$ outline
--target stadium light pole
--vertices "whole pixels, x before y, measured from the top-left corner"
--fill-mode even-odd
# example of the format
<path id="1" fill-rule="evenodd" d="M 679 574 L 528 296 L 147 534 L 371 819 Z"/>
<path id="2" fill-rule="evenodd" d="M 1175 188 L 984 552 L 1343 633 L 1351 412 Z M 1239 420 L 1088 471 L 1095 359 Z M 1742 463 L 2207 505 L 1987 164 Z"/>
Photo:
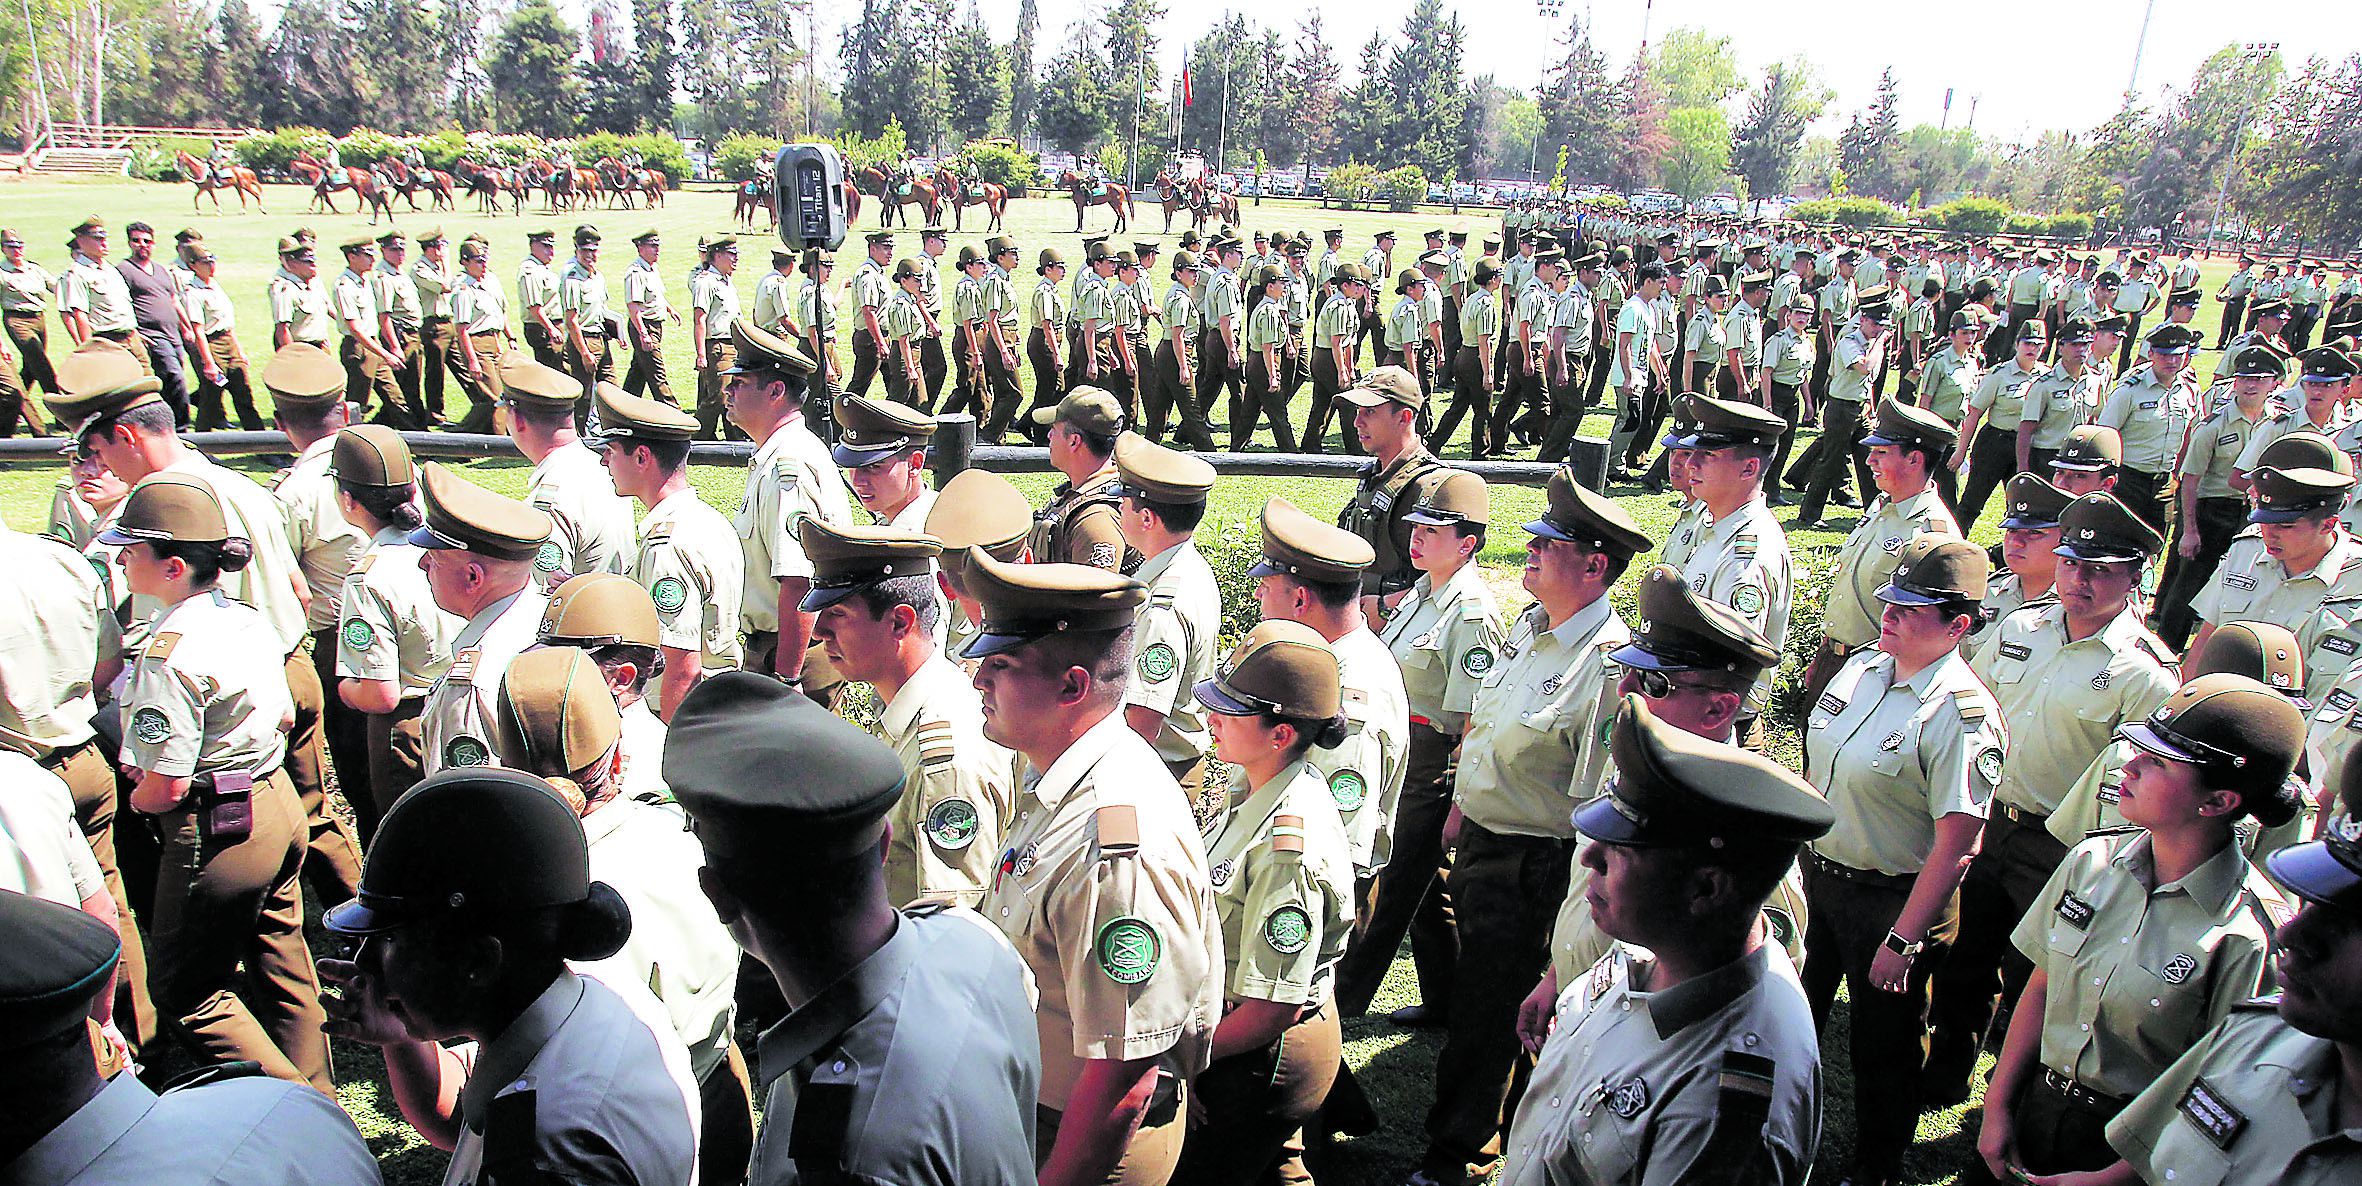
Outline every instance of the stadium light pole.
<path id="1" fill-rule="evenodd" d="M 1536 10 L 1539 16 L 1547 22 L 1554 22 L 1562 16 L 1565 0 L 1535 0 Z M 1542 138 L 1542 128 L 1536 127 L 1529 148 L 1529 185 L 1538 184 L 1538 159 L 1539 143 Z"/>
<path id="2" fill-rule="evenodd" d="M 2248 128 L 2253 116 L 2254 106 L 2253 102 L 2243 105 L 2239 125 L 2225 163 L 2207 239 L 2207 255 L 2212 256 L 2227 200 L 2228 185 L 2243 150 Z M 2248 63 L 2261 62 L 2279 51 L 2279 42 L 2263 43 L 2244 43 L 2241 48 L 2241 59 Z"/>

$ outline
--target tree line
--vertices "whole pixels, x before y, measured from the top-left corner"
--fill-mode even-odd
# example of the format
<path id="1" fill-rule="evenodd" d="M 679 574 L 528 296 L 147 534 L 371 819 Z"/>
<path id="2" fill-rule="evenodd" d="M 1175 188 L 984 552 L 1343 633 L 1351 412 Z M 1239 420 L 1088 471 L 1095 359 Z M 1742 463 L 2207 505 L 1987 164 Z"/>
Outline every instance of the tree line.
<path id="1" fill-rule="evenodd" d="M 1907 78 L 1890 69 L 1866 104 L 1842 116 L 1811 61 L 1798 57 L 1743 69 L 1730 38 L 1679 27 L 1639 53 L 1609 53 L 1579 16 L 1568 19 L 1546 72 L 1529 87 L 1469 68 L 1466 25 L 1440 0 L 1417 0 L 1398 28 L 1351 47 L 1335 46 L 1317 11 L 1280 26 L 1235 11 L 1182 47 L 1183 76 L 1160 69 L 1168 11 L 1162 0 L 1115 0 L 1060 30 L 1043 30 L 1036 0 L 1020 0 L 1014 37 L 997 39 L 974 0 L 866 0 L 840 8 L 844 28 L 817 58 L 811 0 L 594 0 L 579 28 L 549 0 L 292 0 L 267 24 L 248 0 L 26 0 L 30 21 L 0 21 L 0 89 L 20 135 L 44 101 L 57 119 L 427 131 L 452 127 L 548 136 L 665 131 L 681 136 L 878 137 L 897 124 L 915 151 L 942 151 L 995 135 L 1098 157 L 1111 172 L 1153 175 L 1177 142 L 1231 169 L 1416 165 L 1431 181 L 1511 178 L 1740 196 L 1871 197 L 1914 210 L 1973 195 L 2044 213 L 2084 212 L 2110 225 L 2203 226 L 2227 173 L 2229 209 L 2248 224 L 2333 243 L 2362 233 L 2362 56 L 2301 61 L 2225 46 L 2180 83 L 2127 103 L 2101 127 L 2006 140 L 1975 130 L 1967 117 L 1905 126 L 1898 113 Z"/>

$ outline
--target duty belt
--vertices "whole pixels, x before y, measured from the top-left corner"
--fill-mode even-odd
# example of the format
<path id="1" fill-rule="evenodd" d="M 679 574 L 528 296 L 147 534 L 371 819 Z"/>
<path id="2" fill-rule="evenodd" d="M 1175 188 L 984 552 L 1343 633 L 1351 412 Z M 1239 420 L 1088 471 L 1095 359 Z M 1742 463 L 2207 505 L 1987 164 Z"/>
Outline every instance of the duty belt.
<path id="1" fill-rule="evenodd" d="M 1824 874 L 1845 881 L 1885 888 L 1907 887 L 1915 881 L 1915 874 L 1890 874 L 1861 869 L 1834 860 L 1808 848 L 1804 855 L 1812 867 Z"/>
<path id="2" fill-rule="evenodd" d="M 2043 1082 L 2048 1088 L 2076 1104 L 2096 1110 L 2113 1113 L 2121 1110 L 2127 1102 L 2125 1098 L 2097 1092 L 2083 1086 L 2071 1077 L 2056 1070 L 2045 1067 L 2043 1071 Z"/>
<path id="3" fill-rule="evenodd" d="M 2045 826 L 2049 817 L 2049 813 L 2039 813 L 1996 800 L 1992 804 L 1993 810 L 2004 818 L 2021 827 L 2040 828 Z"/>

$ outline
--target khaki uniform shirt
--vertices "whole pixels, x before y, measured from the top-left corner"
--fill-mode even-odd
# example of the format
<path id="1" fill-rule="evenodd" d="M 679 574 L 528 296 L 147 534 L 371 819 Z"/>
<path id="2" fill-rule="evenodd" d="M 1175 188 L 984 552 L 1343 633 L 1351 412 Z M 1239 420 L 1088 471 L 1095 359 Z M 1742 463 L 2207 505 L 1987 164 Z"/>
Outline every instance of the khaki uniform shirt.
<path id="1" fill-rule="evenodd" d="M 1824 637 L 1850 649 L 1866 646 L 1878 640 L 1883 603 L 1874 596 L 1896 569 L 1901 548 L 1915 535 L 1925 531 L 1958 538 L 1958 525 L 1931 483 L 1926 490 L 1897 502 L 1881 495 L 1848 537 L 1839 554 L 1836 579 L 1828 592 L 1824 613 Z"/>
<path id="2" fill-rule="evenodd" d="M 611 313 L 606 273 L 586 270 L 577 262 L 572 262 L 558 273 L 558 291 L 555 308 L 551 310 L 553 322 L 563 328 L 564 316 L 571 315 L 586 335 L 605 333 Z"/>
<path id="3" fill-rule="evenodd" d="M 836 527 L 851 523 L 851 497 L 826 447 L 800 417 L 776 429 L 757 450 L 748 469 L 745 492 L 732 525 L 742 544 L 742 591 L 738 598 L 739 628 L 749 632 L 775 632 L 779 629 L 778 606 L 780 583 L 783 578 L 809 578 L 814 571 L 797 534 L 806 515 Z"/>
<path id="4" fill-rule="evenodd" d="M 1191 541 L 1185 541 L 1143 562 L 1135 576 L 1149 587 L 1149 598 L 1136 613 L 1134 637 L 1135 661 L 1124 693 L 1124 705 L 1143 707 L 1163 715 L 1163 722 L 1153 745 L 1159 757 L 1168 762 L 1191 762 L 1211 752 L 1205 709 L 1196 701 L 1193 690 L 1199 680 L 1211 677 L 1216 667 L 1222 601 L 1212 569 Z"/>
<path id="5" fill-rule="evenodd" d="M 2067 640 L 2065 609 L 2053 600 L 2029 604 L 1987 629 L 1991 637 L 1980 644 L 1971 664 L 1998 701 L 2008 738 L 2003 775 L 1995 796 L 2003 805 L 2042 816 L 2057 809 L 2074 780 L 2109 743 L 2120 724 L 2144 719 L 2179 685 L 2178 668 L 2170 650 L 2142 624 L 2139 611 L 2129 607 L 2095 635 L 2074 643 Z"/>
<path id="6" fill-rule="evenodd" d="M 2232 843 L 2176 882 L 2150 887 L 2156 875 L 2148 835 L 2137 832 L 2092 837 L 2073 848 L 2013 932 L 2013 945 L 2049 977 L 2039 1048 L 2042 1066 L 2102 1094 L 2127 1098 L 2140 1092 L 2237 1005 L 2270 987 L 2270 936 L 2290 912 L 2286 903 Z"/>
<path id="7" fill-rule="evenodd" d="M 424 312 L 424 299 L 413 276 L 406 272 L 390 269 L 382 261 L 367 278 L 378 307 L 396 327 L 407 332 L 415 332 L 422 323 Z"/>
<path id="8" fill-rule="evenodd" d="M 1690 557 L 1694 554 L 1699 540 L 1707 529 L 1710 517 L 1703 502 L 1692 498 L 1685 498 L 1661 548 L 1659 558 L 1660 562 L 1678 570 L 1684 569 Z"/>
<path id="9" fill-rule="evenodd" d="M 2264 422 L 2280 414 L 2278 406 L 2268 400 L 2256 417 L 2249 417 L 2233 401 L 2206 418 L 2190 431 L 2178 470 L 2184 481 L 2195 479 L 2198 498 L 2245 498 L 2229 484 L 2237 458 L 2243 454 L 2247 443 Z"/>
<path id="10" fill-rule="evenodd" d="M 466 623 L 452 640 L 452 662 L 430 687 L 420 716 L 423 740 L 422 773 L 430 775 L 448 767 L 492 765 L 496 752 L 492 741 L 497 697 L 507 667 L 517 655 L 537 644 L 547 593 L 529 583 L 524 590 L 485 608 Z"/>
<path id="11" fill-rule="evenodd" d="M 541 547 L 534 561 L 536 575 L 550 592 L 575 575 L 627 572 L 638 545 L 631 501 L 616 493 L 598 453 L 580 442 L 559 447 L 536 465 L 530 476 L 525 501 L 550 515 L 555 526 L 550 540 Z"/>
<path id="12" fill-rule="evenodd" d="M 1337 747 L 1313 747 L 1306 758 L 1322 775 L 1344 826 L 1355 866 L 1366 872 L 1381 868 L 1390 861 L 1396 805 L 1407 773 L 1409 722 L 1401 670 L 1379 637 L 1364 626 L 1330 643 L 1337 658 L 1347 735 Z"/>
<path id="13" fill-rule="evenodd" d="M 451 665 L 455 639 L 466 622 L 436 605 L 419 561 L 422 550 L 407 543 L 407 532 L 391 526 L 377 534 L 351 568 L 343 593 L 335 670 L 339 678 L 396 682 L 404 699 L 421 698 Z"/>
<path id="14" fill-rule="evenodd" d="M 705 671 L 732 670 L 741 664 L 740 599 L 747 585 L 742 572 L 746 558 L 737 534 L 728 520 L 699 500 L 693 488 L 683 488 L 654 505 L 642 525 L 640 545 L 631 575 L 648 591 L 656 609 L 661 646 L 700 653 Z"/>
<path id="15" fill-rule="evenodd" d="M 640 316 L 644 318 L 663 319 L 670 309 L 665 293 L 662 276 L 657 266 L 642 258 L 636 260 L 626 269 L 624 277 L 624 292 L 626 305 L 636 304 L 640 306 Z"/>
<path id="16" fill-rule="evenodd" d="M 12 266 L 0 259 L 0 313 L 40 315 L 46 309 L 49 297 L 57 289 L 58 279 L 41 266 L 29 259 L 20 267 Z"/>
<path id="17" fill-rule="evenodd" d="M 2042 372 L 2025 370 L 2013 357 L 1984 374 L 1968 402 L 1969 407 L 1981 413 L 1980 428 L 2013 434 L 2023 417 L 2026 398 Z"/>
<path id="18" fill-rule="evenodd" d="M 1765 344 L 1764 365 L 1774 383 L 1794 387 L 1802 387 L 1808 379 L 1817 355 L 1817 344 L 1809 333 L 1800 334 L 1792 328 L 1784 328 L 1770 335 Z"/>
<path id="19" fill-rule="evenodd" d="M 1956 426 L 1961 423 L 1969 394 L 1979 386 L 1981 357 L 1973 349 L 1965 354 L 1955 351 L 1948 342 L 1932 354 L 1923 366 L 1919 386 L 1919 396 L 1922 406 Z"/>
<path id="20" fill-rule="evenodd" d="M 2339 1057 L 2335 1043 L 2288 1027 L 2267 1000 L 2243 1004 L 2170 1067 L 2107 1126 L 2108 1141 L 2147 1182 L 2167 1181 L 2166 1176 L 2219 1186 L 2331 1186 L 2352 1181 L 2362 1170 L 2362 1128 L 2337 1128 Z"/>
<path id="21" fill-rule="evenodd" d="M 1789 958 L 1767 944 L 1740 959 L 1660 993 L 1646 989 L 1654 962 L 1625 948 L 1614 949 L 1588 973 L 1561 987 L 1556 1027 L 1545 1044 L 1505 1141 L 1502 1186 L 1543 1186 L 1677 1183 L 1705 1178 L 1793 1186 L 1805 1183 L 1820 1142 L 1820 1057 L 1807 1001 Z"/>
<path id="22" fill-rule="evenodd" d="M 2290 400 L 2290 409 L 2258 426 L 2235 463 L 2240 472 L 2250 472 L 2259 467 L 2261 454 L 2272 443 L 2291 432 L 2310 431 L 2334 438 L 2354 419 L 2343 402 L 2334 406 L 2326 423 L 2314 423 L 2303 404 L 2302 396 Z"/>
<path id="23" fill-rule="evenodd" d="M 1611 673 L 1619 670 L 1605 656 L 1630 641 L 1630 632 L 1604 595 L 1552 629 L 1540 605 L 1530 606 L 1512 625 L 1503 655 L 1478 648 L 1462 658 L 1485 677 L 1474 702 L 1463 741 L 1454 798 L 1464 817 L 1492 832 L 1548 838 L 1573 839 L 1572 808 L 1593 794 L 1607 758 L 1606 732 L 1612 720 Z"/>
<path id="24" fill-rule="evenodd" d="M 155 774 L 178 777 L 220 773 L 244 774 L 258 779 L 280 768 L 286 746 L 281 724 L 293 707 L 284 672 L 285 657 L 268 622 L 255 611 L 216 589 L 199 593 L 165 610 L 133 665 L 122 699 L 122 763 Z"/>
<path id="25" fill-rule="evenodd" d="M 504 333 L 509 329 L 507 298 L 496 277 L 488 272 L 480 279 L 463 273 L 458 276 L 450 295 L 453 319 L 467 334 Z"/>
<path id="26" fill-rule="evenodd" d="M 833 343 L 838 340 L 841 324 L 836 301 L 825 293 L 818 284 L 807 281 L 799 291 L 793 319 L 805 335 L 825 317 L 825 325 L 822 329 L 822 341 Z M 859 330 L 865 328 L 856 322 L 854 329 Z"/>
<path id="27" fill-rule="evenodd" d="M 1762 356 L 1763 314 L 1745 301 L 1737 301 L 1722 318 L 1722 332 L 1725 348 L 1738 352 L 1740 365 L 1751 369 L 1759 366 Z M 1714 361 L 1724 361 L 1719 357 Z"/>
<path id="28" fill-rule="evenodd" d="M 268 283 L 268 296 L 274 328 L 280 325 L 289 325 L 291 340 L 326 346 L 330 332 L 327 291 L 316 274 L 311 280 L 301 280 L 282 268 Z"/>
<path id="29" fill-rule="evenodd" d="M 1020 788 L 1014 820 L 981 912 L 1010 938 L 1031 971 L 1038 992 L 1037 1023 L 1042 1063 L 1041 1106 L 1063 1112 L 1085 1061 L 1156 1058 L 1163 1072 L 1187 1079 L 1208 1065 L 1213 1030 L 1222 1013 L 1220 925 L 1199 829 L 1177 785 L 1146 743 L 1130 730 L 1120 713 L 1110 713 Z"/>
<path id="30" fill-rule="evenodd" d="M 520 265 L 516 287 L 518 306 L 525 311 L 543 309 L 554 327 L 563 328 L 563 308 L 550 308 L 557 299 L 559 288 L 558 275 L 546 264 L 529 256 Z"/>
<path id="31" fill-rule="evenodd" d="M 407 274 L 417 293 L 422 318 L 449 318 L 454 315 L 450 294 L 463 272 L 453 267 L 438 267 L 427 260 L 422 256 L 411 264 Z"/>
<path id="32" fill-rule="evenodd" d="M 794 321 L 792 289 L 794 276 L 774 271 L 764 274 L 757 283 L 751 314 L 756 325 L 768 331 L 776 332 Z"/>
<path id="33" fill-rule="evenodd" d="M 2333 638 L 2334 627 L 2351 619 L 2362 606 L 2346 606 L 2329 614 L 2336 621 L 2323 621 L 2320 612 L 2328 602 L 2350 603 L 2362 598 L 2362 540 L 2341 531 L 2325 557 L 2307 574 L 2293 574 L 2267 553 L 2257 527 L 2245 528 L 2232 542 L 2208 584 L 2192 600 L 2191 607 L 2201 620 L 2218 627 L 2235 621 L 2257 621 L 2285 625 L 2297 633 L 2304 653 L 2307 698 L 2318 701 L 2343 672 L 2353 655 L 2350 645 Z"/>
<path id="34" fill-rule="evenodd" d="M 75 253 L 68 268 L 58 281 L 59 311 L 78 310 L 84 313 L 94 334 L 131 331 L 137 326 L 127 282 L 114 267 L 97 263 Z"/>
<path id="35" fill-rule="evenodd" d="M 230 535 L 250 539 L 254 558 L 243 571 L 222 574 L 218 584 L 228 595 L 260 610 L 278 635 L 282 659 L 302 644 L 307 633 L 307 615 L 293 588 L 299 569 L 284 508 L 266 490 L 244 474 L 219 465 L 194 449 L 186 448 L 161 472 L 176 473 L 205 483 L 220 501 Z M 152 597 L 133 598 L 133 620 L 154 618 L 161 607 Z"/>
<path id="36" fill-rule="evenodd" d="M 1732 608 L 1763 634 L 1776 652 L 1785 653 L 1792 593 L 1791 555 L 1784 533 L 1761 494 L 1722 520 L 1709 520 L 1707 529 L 1683 569 L 1683 575 L 1700 597 Z M 1765 670 L 1747 696 L 1748 712 L 1759 715 L 1768 703 L 1775 670 Z"/>
<path id="37" fill-rule="evenodd" d="M 690 295 L 693 308 L 705 313 L 704 334 L 707 340 L 729 339 L 740 314 L 739 298 L 732 279 L 715 270 L 708 269 L 698 273 L 691 285 Z M 777 323 L 759 323 L 768 329 Z"/>
<path id="38" fill-rule="evenodd" d="M 1955 813 L 1982 819 L 2002 775 L 2007 738 L 1997 703 L 1958 654 L 1948 654 L 1903 682 L 1895 682 L 1896 662 L 1883 652 L 1868 650 L 1849 659 L 1807 714 L 1805 738 L 1808 777 L 1828 796 L 1837 818 L 1833 830 L 1810 846 L 1819 855 L 1852 868 L 1891 875 L 1914 876 L 1924 867 L 1936 839 L 1936 822 Z"/>
<path id="39" fill-rule="evenodd" d="M 233 332 L 236 324 L 235 309 L 229 296 L 218 284 L 192 278 L 182 288 L 180 296 L 182 311 L 200 335 L 210 337 L 217 334 Z"/>
<path id="40" fill-rule="evenodd" d="M 2081 375 L 2071 375 L 2063 365 L 2055 365 L 2039 376 L 2028 390 L 2021 412 L 2020 425 L 2033 425 L 2032 448 L 2057 449 L 2063 447 L 2073 429 L 2090 420 L 2097 409 L 2104 379 L 2097 367 L 2087 366 Z"/>
<path id="41" fill-rule="evenodd" d="M 1479 565 L 1471 559 L 1438 590 L 1429 575 L 1422 575 L 1386 623 L 1382 637 L 1399 666 L 1410 712 L 1437 731 L 1456 735 L 1462 731 L 1478 690 L 1494 658 L 1501 653 L 1502 629 L 1497 605 Z"/>
<path id="42" fill-rule="evenodd" d="M 1342 957 L 1353 928 L 1355 875 L 1342 822 L 1316 768 L 1302 760 L 1284 768 L 1262 787 L 1249 789 L 1242 772 L 1232 769 L 1225 815 L 1207 850 L 1225 966 L 1222 983 L 1226 1004 L 1251 999 L 1308 1007 L 1323 1003 L 1332 991 L 1336 962 Z"/>
<path id="43" fill-rule="evenodd" d="M 97 663 L 122 656 L 123 647 L 107 581 L 92 562 L 65 545 L 39 536 L 0 528 L 0 569 L 10 574 L 11 593 L 0 600 L 0 748 L 14 748 L 36 756 L 81 745 L 95 736 L 90 721 L 97 708 L 92 680 Z"/>
<path id="44" fill-rule="evenodd" d="M 329 302 L 338 333 L 346 338 L 355 336 L 353 326 L 359 325 L 363 336 L 374 339 L 379 333 L 379 316 L 382 309 L 375 286 L 369 277 L 348 268 L 338 276 L 329 289 Z"/>
<path id="45" fill-rule="evenodd" d="M 703 850 L 681 810 L 620 796 L 607 800 L 583 818 L 591 878 L 611 885 L 629 907 L 633 926 L 622 948 L 602 960 L 573 963 L 576 970 L 610 984 L 623 980 L 647 987 L 656 997 L 675 1035 L 687 1050 L 691 1076 L 701 1079 L 728 1056 L 738 968 L 743 954 L 698 884 L 697 872 L 704 864 Z"/>
<path id="46" fill-rule="evenodd" d="M 1045 320 L 1055 329 L 1066 322 L 1068 312 L 1066 298 L 1057 288 L 1056 283 L 1045 276 L 1036 285 L 1030 302 L 1028 327 L 1038 329 Z M 1174 293 L 1181 293 L 1183 301 L 1187 299 L 1186 290 L 1177 284 L 1169 288 L 1166 300 L 1168 311 L 1172 303 Z"/>
<path id="47" fill-rule="evenodd" d="M 339 507 L 337 480 L 330 474 L 335 439 L 332 435 L 315 443 L 275 480 L 270 490 L 283 507 L 300 568 L 310 595 L 307 629 L 315 633 L 335 626 L 339 618 L 339 601 L 350 567 L 369 544 L 363 532 L 345 519 Z"/>
<path id="48" fill-rule="evenodd" d="M 1502 325 L 1501 312 L 1496 294 L 1489 289 L 1477 289 L 1470 292 L 1460 308 L 1460 330 L 1463 347 L 1479 347 L 1483 339 L 1500 340 Z"/>
<path id="49" fill-rule="evenodd" d="M 902 797 L 890 815 L 886 871 L 888 900 L 899 904 L 934 897 L 970 907 L 978 904 L 991 884 L 1005 833 L 1015 812 L 1012 754 L 984 737 L 981 700 L 965 672 L 940 653 L 929 659 L 882 709 L 875 733 L 893 748 L 907 775 Z"/>

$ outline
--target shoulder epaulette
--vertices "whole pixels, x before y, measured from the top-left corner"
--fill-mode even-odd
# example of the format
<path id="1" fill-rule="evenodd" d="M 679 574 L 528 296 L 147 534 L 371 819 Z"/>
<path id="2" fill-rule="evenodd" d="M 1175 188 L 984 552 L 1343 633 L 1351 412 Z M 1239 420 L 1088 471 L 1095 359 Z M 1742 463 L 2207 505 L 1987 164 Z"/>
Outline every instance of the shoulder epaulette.
<path id="1" fill-rule="evenodd" d="M 201 1067 L 185 1072 L 166 1083 L 158 1094 L 170 1093 L 177 1090 L 198 1088 L 213 1084 L 262 1076 L 264 1072 L 260 1064 L 253 1060 L 240 1060 Z"/>
<path id="2" fill-rule="evenodd" d="M 2296 912 L 2296 904 L 2291 902 L 2281 888 L 2265 875 L 2259 861 L 2249 867 L 2246 884 L 2250 900 L 2267 935 L 2272 934 Z"/>
<path id="3" fill-rule="evenodd" d="M 1967 688 L 1954 688 L 1951 693 L 1957 712 L 1965 726 L 1972 729 L 1983 723 L 1988 714 L 1978 690 Z"/>
<path id="4" fill-rule="evenodd" d="M 2161 665 L 2170 668 L 2178 668 L 2179 658 L 2169 647 L 2153 635 L 2145 635 L 2135 640 L 2135 645 L 2154 659 Z"/>
<path id="5" fill-rule="evenodd" d="M 2277 1012 L 2281 994 L 2275 993 L 2269 995 L 2255 997 L 2232 1006 L 2232 1012 Z"/>
<path id="6" fill-rule="evenodd" d="M 166 632 L 155 635 L 143 652 L 142 657 L 146 659 L 152 659 L 160 662 L 168 659 L 182 638 L 179 632 Z"/>
<path id="7" fill-rule="evenodd" d="M 348 575 L 359 575 L 367 572 L 378 558 L 375 552 L 362 557 L 355 561 L 349 570 Z"/>
<path id="8" fill-rule="evenodd" d="M 931 769 L 949 765 L 956 759 L 956 748 L 952 728 L 946 721 L 921 721 L 916 730 L 922 768 Z"/>
<path id="9" fill-rule="evenodd" d="M 1102 859 L 1135 856 L 1139 847 L 1139 835 L 1136 807 L 1130 804 L 1110 804 L 1096 809 L 1095 818 L 1099 854 Z"/>

